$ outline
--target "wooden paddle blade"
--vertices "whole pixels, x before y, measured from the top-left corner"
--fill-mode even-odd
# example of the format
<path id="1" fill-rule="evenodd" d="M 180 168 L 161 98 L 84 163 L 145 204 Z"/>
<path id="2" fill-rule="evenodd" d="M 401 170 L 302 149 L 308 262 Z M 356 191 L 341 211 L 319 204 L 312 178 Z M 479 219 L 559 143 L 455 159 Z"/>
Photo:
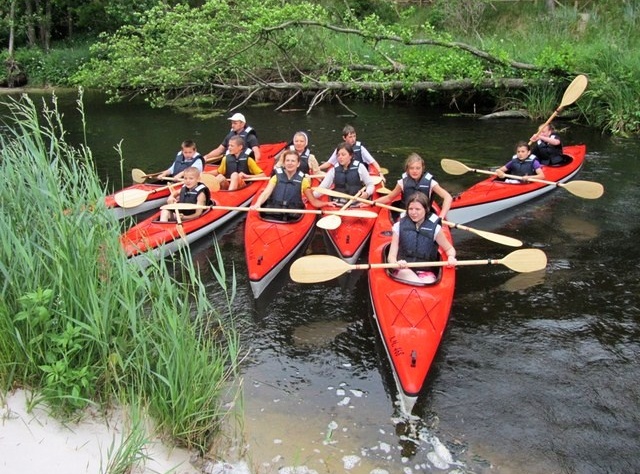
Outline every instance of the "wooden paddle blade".
<path id="1" fill-rule="evenodd" d="M 514 247 L 521 247 L 523 244 L 523 242 L 517 239 L 499 234 L 487 231 L 472 228 L 464 225 L 451 222 L 444 220 L 443 219 L 442 223 L 450 227 L 455 228 L 473 233 L 481 237 L 494 242 L 504 245 Z"/>
<path id="2" fill-rule="evenodd" d="M 387 168 L 381 167 L 380 168 L 379 173 L 383 175 L 389 174 L 389 170 Z"/>
<path id="3" fill-rule="evenodd" d="M 384 178 L 381 176 L 370 176 L 371 180 L 372 183 L 376 185 L 380 184 Z"/>
<path id="4" fill-rule="evenodd" d="M 582 94 L 586 88 L 588 84 L 588 78 L 584 75 L 578 75 L 571 83 L 567 88 L 565 92 L 561 101 L 560 108 L 563 108 L 575 102 Z"/>
<path id="5" fill-rule="evenodd" d="M 220 190 L 220 184 L 216 177 L 211 174 L 207 173 L 202 173 L 200 176 L 199 181 L 206 185 L 212 193 Z"/>
<path id="6" fill-rule="evenodd" d="M 521 249 L 510 253 L 503 258 L 494 262 L 502 264 L 515 271 L 523 273 L 537 271 L 544 269 L 547 264 L 547 258 L 545 253 L 539 249 Z"/>
<path id="7" fill-rule="evenodd" d="M 379 194 L 383 194 L 386 195 L 391 193 L 393 191 L 385 187 L 381 187 L 376 190 Z"/>
<path id="8" fill-rule="evenodd" d="M 138 183 L 143 183 L 147 180 L 145 179 L 149 176 L 142 170 L 137 168 L 135 168 L 131 170 L 131 175 L 133 182 Z"/>
<path id="9" fill-rule="evenodd" d="M 602 184 L 596 182 L 576 180 L 574 181 L 570 181 L 566 183 L 559 183 L 558 186 L 563 188 L 575 195 L 587 199 L 598 199 L 604 194 L 604 188 Z"/>
<path id="10" fill-rule="evenodd" d="M 130 189 L 128 190 L 124 190 L 115 194 L 114 197 L 115 202 L 122 208 L 132 208 L 137 206 L 145 202 L 150 192 L 139 189 Z"/>
<path id="11" fill-rule="evenodd" d="M 317 221 L 316 226 L 323 229 L 328 230 L 335 230 L 341 225 L 342 221 L 341 217 L 338 215 L 332 214 L 334 215 L 328 215 L 323 217 Z"/>
<path id="12" fill-rule="evenodd" d="M 441 166 L 444 171 L 449 174 L 456 175 L 461 175 L 473 170 L 460 162 L 452 159 L 447 159 L 445 158 L 441 160 Z"/>
<path id="13" fill-rule="evenodd" d="M 341 259 L 337 257 L 328 255 L 309 255 L 300 258 L 293 262 L 290 268 L 290 276 L 292 280 L 298 283 L 314 283 L 327 281 L 337 277 L 352 269 L 352 266 Z"/>

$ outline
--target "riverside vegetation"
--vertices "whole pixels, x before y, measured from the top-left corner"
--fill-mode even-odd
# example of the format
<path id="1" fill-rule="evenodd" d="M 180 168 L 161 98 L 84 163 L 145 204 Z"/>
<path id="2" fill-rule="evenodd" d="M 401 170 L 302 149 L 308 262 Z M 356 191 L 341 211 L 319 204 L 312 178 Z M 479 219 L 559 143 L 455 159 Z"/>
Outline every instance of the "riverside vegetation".
<path id="1" fill-rule="evenodd" d="M 577 106 L 580 121 L 621 137 L 640 133 L 640 46 L 640 0 L 566 1 L 544 1 L 438 0 L 422 2 L 395 2 L 388 0 L 325 0 L 321 2 L 266 0 L 246 0 L 240 4 L 218 0 L 192 1 L 110 0 L 105 15 L 90 15 L 88 3 L 69 6 L 65 17 L 90 38 L 70 46 L 55 45 L 46 53 L 34 48 L 18 48 L 14 56 L 33 82 L 91 87 L 109 91 L 114 99 L 133 94 L 144 94 L 153 105 L 200 104 L 209 112 L 219 104 L 239 106 L 253 100 L 280 101 L 279 109 L 293 99 L 304 102 L 310 111 L 319 101 L 353 99 L 386 101 L 409 99 L 431 105 L 452 107 L 456 112 L 472 113 L 524 109 L 534 121 L 548 117 L 557 105 L 563 90 L 578 73 L 589 75 L 590 87 Z"/>
<path id="2" fill-rule="evenodd" d="M 10 118 L 0 133 L 0 174 L 7 185 L 0 188 L 0 375 L 0 398 L 9 390 L 22 387 L 30 392 L 32 405 L 44 402 L 58 418 L 76 417 L 88 405 L 104 411 L 114 404 L 130 407 L 130 431 L 119 446 L 112 446 L 103 472 L 130 472 L 131 467 L 144 459 L 144 448 L 149 439 L 144 429 L 147 416 L 153 419 L 158 433 L 188 448 L 206 451 L 227 413 L 222 400 L 234 395 L 233 383 L 239 361 L 239 338 L 229 309 L 236 288 L 221 266 L 213 268 L 220 285 L 216 300 L 224 302 L 220 308 L 213 307 L 189 258 L 182 258 L 177 275 L 165 261 L 155 261 L 145 272 L 132 269 L 119 245 L 120 224 L 103 205 L 105 190 L 95 173 L 91 152 L 86 146 L 71 146 L 65 139 L 65 130 L 54 99 L 39 111 L 27 96 L 9 103 Z M 77 107 L 84 120 L 81 95 Z"/>

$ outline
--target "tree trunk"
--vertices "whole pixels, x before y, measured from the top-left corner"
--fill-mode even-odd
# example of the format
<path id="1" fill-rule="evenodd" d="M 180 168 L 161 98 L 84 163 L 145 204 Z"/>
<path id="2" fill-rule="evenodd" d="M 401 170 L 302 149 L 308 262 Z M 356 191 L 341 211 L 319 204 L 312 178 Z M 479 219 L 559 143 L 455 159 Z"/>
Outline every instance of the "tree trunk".
<path id="1" fill-rule="evenodd" d="M 14 50 L 15 34 L 15 6 L 16 0 L 12 0 L 10 7 L 10 16 L 9 20 L 10 28 L 9 36 L 8 53 L 9 59 L 13 59 Z"/>
<path id="2" fill-rule="evenodd" d="M 26 30 L 28 42 L 29 46 L 33 47 L 36 46 L 37 41 L 36 34 L 34 18 L 34 6 L 31 0 L 25 0 L 25 10 Z"/>

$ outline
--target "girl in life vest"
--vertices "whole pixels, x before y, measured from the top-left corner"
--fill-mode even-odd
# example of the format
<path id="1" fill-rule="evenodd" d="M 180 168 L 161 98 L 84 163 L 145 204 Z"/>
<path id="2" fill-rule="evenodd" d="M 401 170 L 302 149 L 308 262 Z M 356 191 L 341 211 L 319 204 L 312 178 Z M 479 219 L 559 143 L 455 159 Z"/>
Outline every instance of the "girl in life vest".
<path id="1" fill-rule="evenodd" d="M 168 204 L 180 203 L 195 204 L 206 206 L 211 205 L 210 192 L 207 186 L 199 181 L 200 171 L 194 167 L 189 167 L 183 171 L 184 184 L 180 189 L 174 192 L 167 200 Z M 204 208 L 203 209 L 176 211 L 175 213 L 180 212 L 180 218 L 184 221 L 194 219 L 200 216 L 204 212 Z M 160 216 L 160 221 L 165 222 L 178 217 L 174 215 L 174 211 L 162 209 Z"/>
<path id="2" fill-rule="evenodd" d="M 540 164 L 535 156 L 531 154 L 530 147 L 527 142 L 521 141 L 516 144 L 516 153 L 509 162 L 497 170 L 496 174 L 500 178 L 505 178 L 505 174 L 509 174 L 523 177 L 523 179 L 506 179 L 505 182 L 514 183 L 525 183 L 530 176 L 535 177 L 540 179 L 544 179 L 544 174 Z"/>
<path id="3" fill-rule="evenodd" d="M 407 214 L 392 226 L 393 233 L 388 258 L 388 263 L 399 263 L 399 269 L 395 272 L 394 277 L 409 283 L 424 284 L 429 284 L 436 281 L 436 276 L 425 264 L 425 268 L 406 267 L 408 262 L 433 261 L 438 258 L 437 250 L 439 245 L 444 250 L 447 256 L 449 266 L 454 266 L 456 262 L 456 251 L 452 244 L 448 241 L 440 225 L 438 216 L 430 212 L 429 201 L 425 194 L 418 192 L 408 198 Z"/>
<path id="4" fill-rule="evenodd" d="M 427 196 L 430 204 L 433 201 L 434 193 L 440 197 L 442 201 L 440 208 L 439 217 L 445 219 L 452 202 L 452 197 L 450 193 L 440 185 L 426 169 L 425 162 L 423 158 L 416 153 L 411 153 L 405 161 L 404 172 L 393 190 L 387 195 L 375 200 L 384 204 L 392 203 L 398 196 L 403 195 L 403 207 L 407 208 L 408 199 L 416 192 L 421 192 Z"/>
<path id="5" fill-rule="evenodd" d="M 310 178 L 304 175 L 299 169 L 300 163 L 300 158 L 298 154 L 295 150 L 288 149 L 284 151 L 282 156 L 283 164 L 270 179 L 266 187 L 258 197 L 250 209 L 255 210 L 260 209 L 264 204 L 266 208 L 305 209 L 304 197 L 315 207 L 320 208 L 331 204 L 314 197 L 311 188 Z M 274 214 L 269 213 L 269 218 L 277 218 L 281 220 L 294 219 L 300 215 L 286 213 Z"/>
<path id="6" fill-rule="evenodd" d="M 375 190 L 375 185 L 364 164 L 354 159 L 354 154 L 351 145 L 344 142 L 337 146 L 337 155 L 338 163 L 329 169 L 319 186 L 321 188 L 330 188 L 333 186 L 334 190 L 343 193 L 368 199 L 372 196 Z M 332 207 L 341 207 L 341 202 L 331 201 Z M 320 193 L 314 191 L 314 197 L 320 197 Z M 364 191 L 360 192 L 362 187 L 366 187 Z"/>

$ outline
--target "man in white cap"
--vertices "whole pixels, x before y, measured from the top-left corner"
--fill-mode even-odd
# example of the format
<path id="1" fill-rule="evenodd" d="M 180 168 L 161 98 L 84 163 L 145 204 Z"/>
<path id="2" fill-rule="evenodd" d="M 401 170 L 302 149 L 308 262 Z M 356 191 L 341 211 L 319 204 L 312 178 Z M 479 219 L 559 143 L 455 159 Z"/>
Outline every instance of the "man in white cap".
<path id="1" fill-rule="evenodd" d="M 256 131 L 250 126 L 246 125 L 246 120 L 244 115 L 240 113 L 235 113 L 227 119 L 231 121 L 231 129 L 219 146 L 204 156 L 205 160 L 224 155 L 227 151 L 230 138 L 234 136 L 240 136 L 244 139 L 246 146 L 253 151 L 254 158 L 256 161 L 260 159 L 260 151 Z"/>

